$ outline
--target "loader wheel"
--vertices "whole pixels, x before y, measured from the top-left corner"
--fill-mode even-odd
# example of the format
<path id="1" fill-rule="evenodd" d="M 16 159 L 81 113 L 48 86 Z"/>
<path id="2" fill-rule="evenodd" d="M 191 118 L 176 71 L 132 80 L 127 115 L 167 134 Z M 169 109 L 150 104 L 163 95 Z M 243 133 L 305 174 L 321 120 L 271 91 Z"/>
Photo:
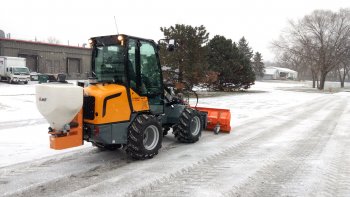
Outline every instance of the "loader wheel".
<path id="1" fill-rule="evenodd" d="M 141 160 L 151 158 L 158 153 L 158 151 L 161 147 L 162 140 L 163 134 L 162 128 L 158 120 L 154 116 L 150 115 L 142 114 L 135 118 L 135 119 L 129 128 L 128 135 L 128 139 L 126 149 L 126 151 L 132 158 Z"/>
<path id="2" fill-rule="evenodd" d="M 199 112 L 191 108 L 185 108 L 181 115 L 179 119 L 179 123 L 174 127 L 174 132 L 173 132 L 178 141 L 188 143 L 193 143 L 199 140 L 200 135 L 201 137 L 202 127 L 202 120 Z"/>

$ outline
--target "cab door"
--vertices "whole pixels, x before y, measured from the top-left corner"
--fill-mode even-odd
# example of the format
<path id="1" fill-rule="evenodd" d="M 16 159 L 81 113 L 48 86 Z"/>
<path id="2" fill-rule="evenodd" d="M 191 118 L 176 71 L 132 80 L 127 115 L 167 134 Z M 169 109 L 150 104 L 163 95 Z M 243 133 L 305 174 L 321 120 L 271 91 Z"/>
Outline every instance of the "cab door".
<path id="1" fill-rule="evenodd" d="M 129 39 L 128 62 L 128 66 L 130 82 L 130 87 L 135 90 L 141 96 L 146 96 L 149 102 L 150 110 L 153 114 L 160 114 L 164 113 L 163 90 L 162 72 L 157 51 L 155 44 L 151 42 L 146 40 L 136 39 Z M 133 80 L 133 76 L 136 75 L 135 80 L 136 81 L 135 86 Z M 132 70 L 136 70 L 134 75 L 132 72 Z"/>

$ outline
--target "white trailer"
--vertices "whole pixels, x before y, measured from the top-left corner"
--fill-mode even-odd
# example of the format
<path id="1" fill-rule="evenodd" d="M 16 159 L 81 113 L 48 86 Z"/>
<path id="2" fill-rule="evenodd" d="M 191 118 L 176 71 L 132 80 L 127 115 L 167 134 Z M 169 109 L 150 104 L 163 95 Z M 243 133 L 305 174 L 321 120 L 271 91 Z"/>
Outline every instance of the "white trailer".
<path id="1" fill-rule="evenodd" d="M 4 56 L 0 56 L 0 80 L 5 81 L 9 83 L 18 83 L 22 82 L 26 84 L 30 81 L 30 74 L 29 70 L 26 66 L 26 60 L 25 58 L 15 57 Z"/>

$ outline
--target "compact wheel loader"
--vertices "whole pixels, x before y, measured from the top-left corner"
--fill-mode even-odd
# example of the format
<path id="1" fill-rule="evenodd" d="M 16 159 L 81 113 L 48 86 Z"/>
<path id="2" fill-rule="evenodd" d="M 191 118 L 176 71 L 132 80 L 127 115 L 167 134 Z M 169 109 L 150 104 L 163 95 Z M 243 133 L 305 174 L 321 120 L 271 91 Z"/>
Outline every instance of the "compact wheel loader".
<path id="1" fill-rule="evenodd" d="M 78 86 L 65 83 L 53 83 L 36 85 L 37 108 L 50 124 L 49 132 L 50 136 L 50 147 L 54 149 L 63 149 L 82 145 L 84 140 L 102 149 L 111 149 L 124 148 L 129 155 L 136 159 L 142 159 L 151 158 L 156 155 L 161 147 L 163 137 L 171 128 L 177 140 L 187 143 L 193 143 L 199 140 L 202 131 L 207 125 L 208 113 L 218 110 L 206 108 L 208 110 L 199 111 L 191 107 L 182 99 L 176 96 L 171 88 L 164 86 L 157 44 L 152 40 L 124 35 L 111 35 L 91 38 L 90 43 L 92 47 L 92 63 L 91 67 L 92 75 L 87 85 Z M 226 110 L 226 115 L 220 119 L 230 120 L 230 114 Z M 219 125 L 220 123 L 209 122 L 209 124 Z M 169 44 L 169 50 L 175 47 Z M 229 122 L 224 124 L 229 128 Z"/>

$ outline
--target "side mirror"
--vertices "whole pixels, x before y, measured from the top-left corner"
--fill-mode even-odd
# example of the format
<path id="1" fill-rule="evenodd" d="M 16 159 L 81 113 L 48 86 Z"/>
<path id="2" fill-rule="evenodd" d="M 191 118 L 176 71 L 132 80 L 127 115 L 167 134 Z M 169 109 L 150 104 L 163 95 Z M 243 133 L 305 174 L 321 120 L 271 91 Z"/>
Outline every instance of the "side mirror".
<path id="1" fill-rule="evenodd" d="M 170 39 L 167 46 L 167 50 L 170 51 L 174 51 L 175 49 L 176 43 L 174 39 Z"/>
<path id="2" fill-rule="evenodd" d="M 158 48 L 160 45 L 164 45 L 165 43 L 167 51 L 174 51 L 176 47 L 176 43 L 175 39 L 160 39 L 158 42 Z"/>

